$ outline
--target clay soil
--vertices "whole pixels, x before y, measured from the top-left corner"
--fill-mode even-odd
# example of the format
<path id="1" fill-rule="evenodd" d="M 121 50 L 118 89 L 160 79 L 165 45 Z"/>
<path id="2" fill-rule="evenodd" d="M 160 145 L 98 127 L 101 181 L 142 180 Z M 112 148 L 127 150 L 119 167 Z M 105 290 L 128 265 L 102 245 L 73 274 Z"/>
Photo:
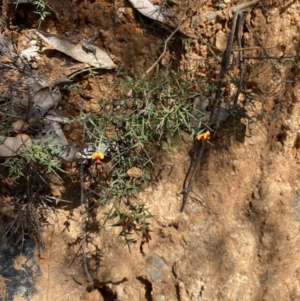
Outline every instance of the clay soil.
<path id="1" fill-rule="evenodd" d="M 246 131 L 246 137 L 242 143 L 233 139 L 223 147 L 210 146 L 204 154 L 193 185 L 193 191 L 188 200 L 185 210 L 181 213 L 183 183 L 190 166 L 189 158 L 193 142 L 184 136 L 183 143 L 167 153 L 156 154 L 153 180 L 138 197 L 156 217 L 151 222 L 151 241 L 140 249 L 140 244 L 133 245 L 130 252 L 124 245 L 124 241 L 118 237 L 119 230 L 109 221 L 99 235 L 99 225 L 112 204 L 96 207 L 88 230 L 87 259 L 94 286 L 89 284 L 84 268 L 81 243 L 78 239 L 81 229 L 81 218 L 79 196 L 80 190 L 79 179 L 72 175 L 72 166 L 62 182 L 51 182 L 52 195 L 72 203 L 54 205 L 42 232 L 45 247 L 35 249 L 35 261 L 41 271 L 34 276 L 35 293 L 29 297 L 17 291 L 13 300 L 78 301 L 120 300 L 125 301 L 191 301 L 204 300 L 253 301 L 300 300 L 300 208 L 299 143 L 300 81 L 299 67 L 300 39 L 300 6 L 298 1 L 283 0 L 279 1 L 261 1 L 255 6 L 244 11 L 246 21 L 242 31 L 245 56 L 261 58 L 247 61 L 244 92 L 253 95 L 253 101 L 248 108 L 256 125 L 253 132 Z M 48 0 L 54 11 L 40 26 L 43 31 L 87 40 L 95 34 L 100 33 L 94 44 L 106 52 L 126 75 L 133 78 L 143 75 L 155 62 L 163 50 L 164 42 L 174 29 L 165 29 L 158 24 L 138 14 L 129 2 L 121 0 L 110 1 L 98 0 L 73 1 Z M 213 49 L 221 62 L 224 40 L 230 32 L 233 15 L 227 11 L 213 21 L 202 18 L 205 14 L 242 3 L 235 0 L 227 0 L 223 2 L 197 0 L 186 11 L 180 0 L 172 4 L 175 10 L 186 13 L 183 33 L 177 32 L 159 66 L 161 70 L 187 73 L 188 79 L 198 76 L 217 78 L 221 67 L 213 58 L 209 49 Z M 118 97 L 118 77 L 115 70 L 104 70 L 92 76 L 78 77 L 78 89 L 70 92 L 68 99 L 61 102 L 58 109 L 62 116 L 78 116 L 81 109 L 87 112 L 98 109 L 100 98 Z M 49 84 L 70 74 L 75 61 L 42 43 L 43 50 L 36 59 L 30 62 L 32 74 Z M 29 30 L 37 27 L 37 17 L 31 4 L 9 5 L 8 22 L 3 34 L 14 37 L 19 52 L 29 47 Z M 11 86 L 15 97 L 26 98 L 26 77 L 13 68 L 0 74 L 2 91 L 6 96 Z M 3 175 L 0 200 L 4 205 L 9 202 L 12 186 Z M 76 144 L 81 138 L 81 132 L 75 129 L 66 129 L 66 136 Z M 5 300 L 5 279 L 1 276 L 0 300 Z M 11 64 L 9 58 L 1 57 L 1 64 Z M 266 48 L 268 56 L 276 59 L 262 59 L 266 54 L 260 45 Z M 292 56 L 294 59 L 278 60 L 280 56 Z M 19 268 L 25 267 L 18 256 Z"/>

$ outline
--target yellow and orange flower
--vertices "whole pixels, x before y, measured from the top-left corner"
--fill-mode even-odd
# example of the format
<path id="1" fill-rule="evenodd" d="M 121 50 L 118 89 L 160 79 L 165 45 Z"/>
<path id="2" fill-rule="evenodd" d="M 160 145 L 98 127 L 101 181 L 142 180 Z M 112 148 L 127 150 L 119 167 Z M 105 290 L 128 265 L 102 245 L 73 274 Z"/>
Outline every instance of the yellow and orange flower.
<path id="1" fill-rule="evenodd" d="M 103 158 L 104 160 L 104 154 L 101 152 L 94 152 L 91 157 L 92 157 L 92 160 L 96 162 L 94 163 L 100 163 Z"/>
<path id="2" fill-rule="evenodd" d="M 207 130 L 206 132 L 201 133 L 197 135 L 197 140 L 203 141 L 204 140 L 209 140 L 211 138 L 210 133 L 211 132 Z"/>

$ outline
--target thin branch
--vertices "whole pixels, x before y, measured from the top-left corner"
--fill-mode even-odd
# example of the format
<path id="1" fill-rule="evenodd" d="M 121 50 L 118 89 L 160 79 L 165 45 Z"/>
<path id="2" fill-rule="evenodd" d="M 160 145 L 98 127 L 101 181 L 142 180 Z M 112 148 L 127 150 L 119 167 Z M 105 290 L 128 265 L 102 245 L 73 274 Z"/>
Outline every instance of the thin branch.
<path id="1" fill-rule="evenodd" d="M 264 50 L 266 58 L 267 57 L 269 57 L 269 55 L 267 49 L 262 43 L 260 39 L 256 33 L 251 26 L 249 22 L 246 21 L 246 25 L 250 30 L 256 39 L 261 48 Z"/>
<path id="2" fill-rule="evenodd" d="M 220 74 L 212 111 L 208 123 L 210 126 L 213 122 L 213 119 L 216 119 L 216 128 L 218 125 L 219 115 L 222 111 L 217 110 L 217 116 L 215 116 L 214 111 L 220 106 L 221 91 L 223 84 L 223 80 L 225 76 L 228 71 L 232 49 L 235 31 L 236 33 L 237 31 L 238 47 L 242 48 L 240 31 L 243 23 L 243 15 L 240 11 L 236 11 L 233 20 L 232 27 L 229 38 L 228 37 L 227 47 L 222 60 Z M 200 145 L 196 143 L 195 145 L 196 149 L 196 158 L 194 167 L 193 165 L 193 161 L 191 162 L 191 166 L 187 175 L 184 182 L 184 187 L 189 175 L 190 171 L 193 170 L 187 187 L 183 191 L 183 201 L 181 209 L 182 213 L 186 205 L 189 194 L 191 192 L 196 173 L 199 167 L 201 159 L 204 149 L 206 143 L 203 140 Z M 239 57 L 239 61 L 241 73 L 238 90 L 235 99 L 233 107 L 237 105 L 237 100 L 241 90 L 243 81 L 244 73 L 243 58 L 240 50 Z M 238 21 L 238 27 L 236 30 L 237 24 Z"/>
<path id="3" fill-rule="evenodd" d="M 233 110 L 236 108 L 238 100 L 240 94 L 242 89 L 242 85 L 244 80 L 244 68 L 243 55 L 242 50 L 240 50 L 239 53 L 239 59 L 240 73 L 240 77 L 237 91 L 235 97 L 233 106 Z M 237 11 L 238 17 L 238 27 L 236 30 L 238 46 L 241 49 L 242 49 L 242 44 L 241 39 L 242 41 L 241 32 L 244 17 L 242 13 L 238 12 Z"/>
<path id="4" fill-rule="evenodd" d="M 145 74 L 147 74 L 151 72 L 160 61 L 166 53 L 167 49 L 167 47 L 168 43 L 175 34 L 179 31 L 181 23 L 182 23 L 184 15 L 185 15 L 189 7 L 190 6 L 187 6 L 180 19 L 180 20 L 177 25 L 175 29 L 171 34 L 166 40 L 164 44 L 164 49 L 160 56 L 159 57 L 153 65 L 147 70 Z"/>
<path id="5" fill-rule="evenodd" d="M 156 61 L 146 72 L 146 74 L 150 73 L 160 61 L 166 53 L 167 47 L 167 45 L 170 40 L 175 34 L 179 29 L 180 28 L 181 20 L 175 29 L 171 34 L 166 40 L 164 44 L 164 49 L 160 56 L 159 57 Z"/>
<path id="6" fill-rule="evenodd" d="M 83 253 L 83 261 L 84 269 L 90 283 L 91 284 L 93 284 L 93 281 L 91 276 L 89 270 L 87 263 L 86 252 L 87 243 L 86 224 L 86 215 L 87 213 L 85 209 L 84 190 L 84 173 L 83 162 L 81 162 L 80 165 L 80 182 L 81 186 L 80 197 L 81 210 L 82 218 L 82 229 L 83 241 L 82 245 Z"/>
<path id="7" fill-rule="evenodd" d="M 183 196 L 183 201 L 181 209 L 181 212 L 183 212 L 186 205 L 189 194 L 192 189 L 192 184 L 193 184 L 196 173 L 197 169 L 198 171 L 198 167 L 200 164 L 201 159 L 204 149 L 205 144 L 206 143 L 202 142 L 201 147 L 196 149 L 196 162 L 194 166 L 192 174 L 187 187 L 183 191 L 184 198 Z M 188 177 L 188 173 L 186 178 L 187 179 Z M 192 167 L 192 164 L 191 165 Z"/>
<path id="8" fill-rule="evenodd" d="M 220 75 L 219 76 L 217 89 L 213 106 L 213 110 L 211 116 L 213 116 L 213 111 L 217 108 L 219 100 L 221 96 L 221 89 L 223 84 L 223 80 L 225 76 L 226 72 L 227 73 L 230 60 L 232 46 L 237 22 L 237 20 L 240 14 L 239 12 L 236 12 L 234 16 L 232 24 L 232 28 L 228 40 L 226 49 L 222 59 Z"/>

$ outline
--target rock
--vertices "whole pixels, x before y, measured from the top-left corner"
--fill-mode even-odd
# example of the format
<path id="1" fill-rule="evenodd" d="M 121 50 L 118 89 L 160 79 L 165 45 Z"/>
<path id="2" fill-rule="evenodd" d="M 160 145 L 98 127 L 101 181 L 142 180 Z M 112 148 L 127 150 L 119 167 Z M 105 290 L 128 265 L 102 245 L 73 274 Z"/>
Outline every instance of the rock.
<path id="1" fill-rule="evenodd" d="M 164 262 L 160 257 L 154 256 L 149 256 L 146 260 L 147 263 L 150 264 L 151 264 L 160 269 L 164 268 L 165 267 L 165 263 Z"/>
<path id="2" fill-rule="evenodd" d="M 66 124 L 63 126 L 63 130 L 66 132 L 70 131 L 72 128 L 69 124 Z"/>
<path id="3" fill-rule="evenodd" d="M 189 301 L 189 297 L 186 291 L 186 288 L 184 282 L 180 281 L 178 284 L 179 292 L 180 300 L 183 301 Z"/>
<path id="4" fill-rule="evenodd" d="M 154 269 L 150 267 L 147 267 L 146 270 L 150 275 L 151 281 L 154 282 L 160 279 L 162 275 L 162 272 Z"/>
<path id="5" fill-rule="evenodd" d="M 69 137 L 72 141 L 76 141 L 78 143 L 81 141 L 82 137 L 82 130 L 78 129 L 74 129 L 71 133 L 70 131 Z"/>
<path id="6" fill-rule="evenodd" d="M 33 85 L 35 83 L 35 79 L 32 77 L 26 77 L 24 81 L 24 84 L 27 85 Z"/>
<path id="7" fill-rule="evenodd" d="M 216 35 L 215 38 L 215 44 L 216 48 L 222 51 L 226 51 L 225 50 L 227 46 L 227 40 L 228 38 L 226 34 L 221 30 L 219 30 Z"/>
<path id="8" fill-rule="evenodd" d="M 127 172 L 128 176 L 131 178 L 136 179 L 140 178 L 143 174 L 143 171 L 140 169 L 136 167 L 134 167 L 130 168 Z"/>
<path id="9" fill-rule="evenodd" d="M 150 278 L 152 282 L 155 282 L 159 280 L 164 275 L 165 275 L 164 271 L 170 271 L 170 267 L 159 257 L 155 255 L 150 255 L 146 260 L 147 265 L 146 270 L 150 275 Z"/>
<path id="10" fill-rule="evenodd" d="M 38 44 L 38 41 L 36 40 L 32 40 L 27 43 L 31 46 L 34 46 Z"/>
<path id="11" fill-rule="evenodd" d="M 20 56 L 25 59 L 29 61 L 33 60 L 36 55 L 38 54 L 39 48 L 38 46 L 33 45 L 26 49 L 21 52 Z"/>
<path id="12" fill-rule="evenodd" d="M 198 15 L 194 15 L 191 19 L 191 28 L 198 28 L 199 24 L 199 17 Z"/>
<path id="13" fill-rule="evenodd" d="M 6 64 L 11 64 L 12 62 L 10 58 L 6 56 L 3 55 L 1 58 L 1 63 Z"/>
<path id="14" fill-rule="evenodd" d="M 29 128 L 29 126 L 27 122 L 23 120 L 18 120 L 12 124 L 13 129 L 15 133 L 19 133 L 24 132 Z"/>

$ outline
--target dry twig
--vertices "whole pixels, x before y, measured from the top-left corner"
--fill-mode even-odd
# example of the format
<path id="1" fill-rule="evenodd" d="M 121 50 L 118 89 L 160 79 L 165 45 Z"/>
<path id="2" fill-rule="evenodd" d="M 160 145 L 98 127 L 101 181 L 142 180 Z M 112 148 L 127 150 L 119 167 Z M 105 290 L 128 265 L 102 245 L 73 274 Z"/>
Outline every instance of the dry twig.
<path id="1" fill-rule="evenodd" d="M 234 38 L 234 34 L 237 33 L 238 45 L 239 48 L 242 48 L 240 31 L 242 26 L 243 16 L 242 12 L 236 11 L 233 20 L 231 32 L 227 43 L 227 47 L 223 57 L 221 65 L 221 69 L 217 88 L 212 110 L 208 124 L 212 124 L 212 120 L 216 118 L 217 123 L 214 127 L 218 127 L 219 119 L 220 119 L 218 115 L 221 114 L 221 110 L 217 110 L 220 106 L 221 96 L 221 92 L 223 81 L 225 76 L 228 71 L 232 49 L 233 42 Z M 195 144 L 196 151 L 195 154 L 195 160 L 191 160 L 191 165 L 188 173 L 184 182 L 184 188 L 188 178 L 192 169 L 192 173 L 188 183 L 187 187 L 183 189 L 183 201 L 181 209 L 182 213 L 186 205 L 189 194 L 192 190 L 192 187 L 198 167 L 200 166 L 201 158 L 203 154 L 206 143 L 203 141 L 199 144 Z M 243 81 L 243 71 L 244 73 L 242 52 L 241 50 L 239 53 L 239 61 L 241 73 L 238 88 L 233 105 L 233 109 L 237 105 L 237 101 L 240 93 Z M 193 165 L 193 161 L 196 163 Z"/>
<path id="2" fill-rule="evenodd" d="M 180 19 L 176 27 L 169 37 L 166 40 L 164 44 L 164 49 L 160 56 L 159 57 L 156 61 L 146 72 L 146 74 L 150 73 L 161 60 L 164 56 L 166 54 L 167 48 L 168 43 L 171 39 L 180 29 L 181 23 L 182 25 L 183 18 L 186 14 L 186 13 L 189 8 L 189 6 L 187 6 Z"/>

